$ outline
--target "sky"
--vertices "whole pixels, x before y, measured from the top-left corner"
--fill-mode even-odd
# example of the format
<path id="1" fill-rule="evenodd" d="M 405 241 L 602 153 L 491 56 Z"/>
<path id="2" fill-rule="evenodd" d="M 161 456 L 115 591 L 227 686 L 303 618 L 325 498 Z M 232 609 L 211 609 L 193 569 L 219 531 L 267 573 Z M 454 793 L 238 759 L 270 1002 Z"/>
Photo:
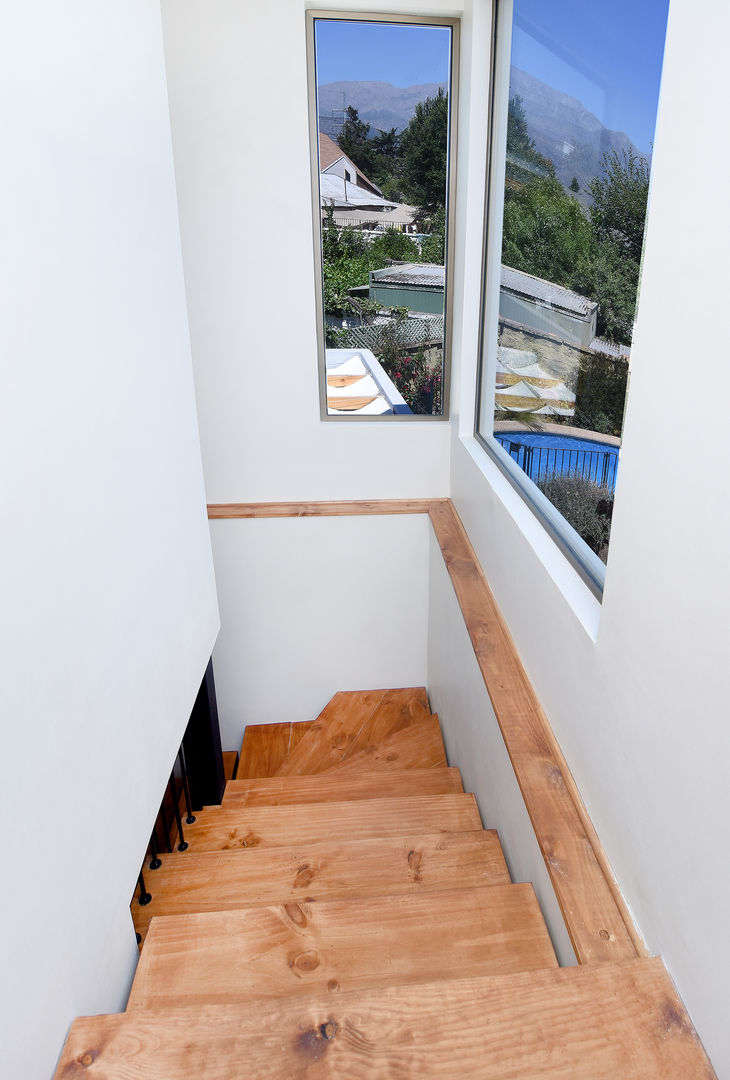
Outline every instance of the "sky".
<path id="1" fill-rule="evenodd" d="M 318 20 L 316 24 L 317 68 L 317 82 L 323 84 L 338 81 L 383 81 L 402 88 L 418 84 L 447 82 L 449 75 L 450 43 L 450 27 L 421 26 L 329 20 Z"/>
<path id="2" fill-rule="evenodd" d="M 654 133 L 669 0 L 611 0 L 611 4 L 582 0 L 551 0 L 549 5 L 543 0 L 514 0 L 512 63 L 559 90 L 579 99 L 608 128 L 624 131 L 641 151 L 649 152 Z"/>
<path id="3" fill-rule="evenodd" d="M 640 151 L 649 152 L 653 140 L 665 34 L 668 0 L 549 0 L 514 0 L 512 63 L 559 90 L 579 99 L 606 127 L 626 132 Z M 449 28 L 317 19 L 316 26 L 318 84 L 340 81 L 385 81 L 399 87 L 448 81 L 449 65 Z"/>

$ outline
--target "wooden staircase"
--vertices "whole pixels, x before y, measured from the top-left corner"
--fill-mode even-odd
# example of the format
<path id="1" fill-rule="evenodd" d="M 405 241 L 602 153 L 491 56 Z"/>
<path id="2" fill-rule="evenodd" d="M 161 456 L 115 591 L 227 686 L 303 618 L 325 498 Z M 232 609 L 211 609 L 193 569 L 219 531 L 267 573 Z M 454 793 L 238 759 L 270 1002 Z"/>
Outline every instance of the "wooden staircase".
<path id="1" fill-rule="evenodd" d="M 131 906 L 143 946 L 125 1014 L 77 1019 L 72 1027 L 56 1073 L 57 1080 L 86 1077 L 104 1080 L 287 1080 L 301 1078 L 465 1080 L 540 1080 L 549 1078 L 686 1080 L 714 1075 L 660 960 L 644 959 L 560 969 L 531 885 L 511 882 L 496 833 L 483 829 L 474 797 L 463 792 L 459 771 L 448 767 L 438 724 L 422 688 L 336 694 L 314 723 L 249 726 L 245 731 L 236 778 L 228 782 L 222 806 L 205 809 L 186 831 L 189 850 L 164 856 L 162 866 L 150 874 L 151 903 Z"/>

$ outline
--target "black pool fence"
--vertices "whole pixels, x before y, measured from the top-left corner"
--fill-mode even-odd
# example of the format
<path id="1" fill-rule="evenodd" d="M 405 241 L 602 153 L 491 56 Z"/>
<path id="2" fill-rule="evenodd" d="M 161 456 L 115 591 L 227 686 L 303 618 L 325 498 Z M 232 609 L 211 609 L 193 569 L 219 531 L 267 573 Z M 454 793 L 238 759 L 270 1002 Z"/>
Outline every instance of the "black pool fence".
<path id="1" fill-rule="evenodd" d="M 495 438 L 534 483 L 556 475 L 577 475 L 609 488 L 613 492 L 615 487 L 618 463 L 618 454 L 616 449 L 612 447 L 605 450 L 528 445 L 511 439 L 509 434 L 495 434 Z"/>

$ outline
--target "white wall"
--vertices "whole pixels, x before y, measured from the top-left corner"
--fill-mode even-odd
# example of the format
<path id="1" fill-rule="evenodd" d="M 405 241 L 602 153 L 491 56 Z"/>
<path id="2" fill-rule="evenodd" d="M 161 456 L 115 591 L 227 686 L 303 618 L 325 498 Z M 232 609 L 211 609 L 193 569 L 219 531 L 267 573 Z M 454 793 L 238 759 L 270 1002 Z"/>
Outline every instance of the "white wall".
<path id="1" fill-rule="evenodd" d="M 460 767 L 465 790 L 475 793 L 484 826 L 497 829 L 512 881 L 532 881 L 561 966 L 575 965 L 576 959 L 554 891 L 492 707 L 451 580 L 435 535 L 431 531 L 430 546 L 428 661 L 428 683 L 431 707 L 439 716 L 449 763 Z"/>
<path id="2" fill-rule="evenodd" d="M 3 437 L 2 526 L 3 805 L 7 826 L 3 832 L 1 1052 L 3 1076 L 48 1080 L 73 1016 L 123 1008 L 137 953 L 128 906 L 160 794 L 214 639 L 217 619 L 196 427 L 164 74 L 159 7 L 152 0 L 36 2 L 6 8 L 1 40 L 3 163 L 0 180 L 3 211 L 0 428 Z"/>
<path id="3" fill-rule="evenodd" d="M 426 515 L 222 520 L 210 522 L 221 607 L 221 632 L 213 655 L 223 747 L 239 749 L 244 724 L 313 719 L 337 690 L 380 688 L 405 685 L 427 685 L 428 538 L 431 528 Z"/>
<path id="4" fill-rule="evenodd" d="M 163 0 L 163 20 L 186 283 L 208 501 L 443 496 L 448 488 L 449 424 L 437 421 L 320 422 L 315 329 L 314 269 L 305 41 L 305 0 L 279 0 L 275 3 L 243 3 L 239 0 Z M 403 4 L 402 10 L 458 11 L 452 0 L 444 4 Z M 394 4 L 370 3 L 368 9 L 392 10 Z M 339 7 L 361 10 L 361 4 L 346 0 Z"/>
<path id="5" fill-rule="evenodd" d="M 726 608 L 730 586 L 727 429 L 722 404 L 730 393 L 730 367 L 723 355 L 721 321 L 696 319 L 699 309 L 722 312 L 730 285 L 727 238 L 730 233 L 730 210 L 719 179 L 730 169 L 730 148 L 724 136 L 728 92 L 726 43 L 730 29 L 730 9 L 715 1 L 672 0 L 659 125 L 656 138 L 647 241 L 624 439 L 603 605 L 594 602 L 505 482 L 466 437 L 472 428 L 473 376 L 478 312 L 479 244 L 474 240 L 483 190 L 483 125 L 478 117 L 486 102 L 485 57 L 489 35 L 487 12 L 478 6 L 474 26 L 474 79 L 467 111 L 471 109 L 469 188 L 461 190 L 466 257 L 457 321 L 462 328 L 459 346 L 460 414 L 452 451 L 452 494 L 622 887 L 651 948 L 664 957 L 721 1077 L 730 1075 L 726 972 L 730 963 L 726 925 L 730 902 L 730 788 L 726 777 L 730 752 L 726 676 L 730 642 Z M 707 397 L 691 388 L 707 378 L 712 386 Z"/>

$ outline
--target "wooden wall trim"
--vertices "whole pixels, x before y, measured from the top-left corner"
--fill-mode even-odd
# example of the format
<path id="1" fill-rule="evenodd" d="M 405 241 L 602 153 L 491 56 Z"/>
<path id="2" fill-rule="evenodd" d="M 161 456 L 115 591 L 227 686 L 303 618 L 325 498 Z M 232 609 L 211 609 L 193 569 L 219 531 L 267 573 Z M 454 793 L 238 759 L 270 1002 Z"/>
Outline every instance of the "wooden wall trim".
<path id="1" fill-rule="evenodd" d="M 428 513 L 433 506 L 449 500 L 411 499 L 409 500 L 369 500 L 293 502 L 261 502 L 208 504 L 208 519 L 269 518 L 284 517 L 339 516 Z"/>
<path id="2" fill-rule="evenodd" d="M 235 503 L 208 505 L 208 517 L 218 519 L 428 513 L 458 600 L 486 688 L 495 711 L 496 717 L 579 963 L 614 962 L 648 954 L 624 900 L 565 759 L 531 685 L 464 528 L 450 499 L 370 500 L 316 502 Z"/>

